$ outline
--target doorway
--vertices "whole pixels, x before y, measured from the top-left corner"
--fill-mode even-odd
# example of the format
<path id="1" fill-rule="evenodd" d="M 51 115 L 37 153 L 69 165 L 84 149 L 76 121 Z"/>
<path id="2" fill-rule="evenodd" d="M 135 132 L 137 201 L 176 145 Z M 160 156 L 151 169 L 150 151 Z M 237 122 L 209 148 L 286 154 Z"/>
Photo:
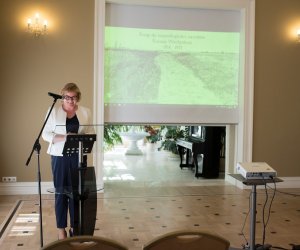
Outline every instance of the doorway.
<path id="1" fill-rule="evenodd" d="M 162 125 L 118 125 L 112 128 L 112 125 L 107 125 L 120 136 L 121 142 L 116 140 L 114 145 L 105 151 L 103 165 L 103 178 L 104 182 L 120 182 L 125 181 L 129 182 L 142 183 L 166 185 L 171 185 L 171 183 L 192 184 L 196 184 L 202 180 L 224 180 L 225 173 L 226 131 L 226 126 L 209 127 L 198 125 L 174 125 L 170 126 Z M 196 177 L 195 172 L 196 171 L 193 159 L 190 159 L 190 165 L 186 167 L 181 167 L 182 160 L 185 161 L 189 149 L 185 149 L 181 159 L 176 141 L 183 140 L 193 145 L 198 144 L 206 144 L 206 152 L 199 152 L 197 159 L 200 170 L 204 171 L 205 175 Z M 131 146 L 132 140 L 127 136 L 131 133 L 134 135 L 145 133 L 149 133 L 141 137 L 135 142 L 138 149 L 137 153 L 128 150 Z M 218 172 L 211 175 L 211 169 Z M 192 156 L 195 153 L 190 150 Z M 204 137 L 211 137 L 207 139 Z M 209 166 L 204 165 L 209 164 Z"/>

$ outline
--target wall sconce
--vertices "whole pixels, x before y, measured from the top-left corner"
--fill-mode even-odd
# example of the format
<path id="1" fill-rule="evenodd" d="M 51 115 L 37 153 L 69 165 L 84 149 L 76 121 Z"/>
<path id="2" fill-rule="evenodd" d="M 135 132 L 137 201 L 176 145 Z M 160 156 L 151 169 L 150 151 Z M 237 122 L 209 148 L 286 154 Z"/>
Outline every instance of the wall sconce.
<path id="1" fill-rule="evenodd" d="M 300 29 L 297 29 L 297 42 L 300 43 Z"/>
<path id="2" fill-rule="evenodd" d="M 40 15 L 41 14 L 37 13 L 36 12 L 35 17 L 33 22 L 31 18 L 28 18 L 27 22 L 27 26 L 28 32 L 32 33 L 35 37 L 39 37 L 39 36 L 47 34 L 48 22 L 47 20 L 41 20 Z"/>

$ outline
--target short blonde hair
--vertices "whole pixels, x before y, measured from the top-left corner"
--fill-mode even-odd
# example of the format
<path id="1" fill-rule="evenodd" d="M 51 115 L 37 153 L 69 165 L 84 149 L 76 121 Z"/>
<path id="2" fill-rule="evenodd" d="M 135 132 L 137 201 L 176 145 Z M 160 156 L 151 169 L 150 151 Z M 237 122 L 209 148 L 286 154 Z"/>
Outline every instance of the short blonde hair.
<path id="1" fill-rule="evenodd" d="M 77 96 L 77 101 L 80 101 L 81 99 L 81 92 L 77 85 L 74 83 L 67 83 L 61 90 L 61 94 L 64 95 L 66 91 L 67 92 L 75 92 Z"/>

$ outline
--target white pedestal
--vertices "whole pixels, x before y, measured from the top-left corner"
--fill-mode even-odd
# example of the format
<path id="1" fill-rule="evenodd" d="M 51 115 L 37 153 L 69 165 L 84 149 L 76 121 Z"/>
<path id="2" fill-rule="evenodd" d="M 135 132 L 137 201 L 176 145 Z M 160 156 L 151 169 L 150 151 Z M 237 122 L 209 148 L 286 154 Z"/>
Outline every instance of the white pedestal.
<path id="1" fill-rule="evenodd" d="M 143 153 L 140 148 L 139 148 L 137 144 L 137 140 L 129 140 L 129 146 L 125 153 L 127 155 L 142 155 Z"/>
<path id="2" fill-rule="evenodd" d="M 129 146 L 125 153 L 127 155 L 141 155 L 144 153 L 139 148 L 137 144 L 138 141 L 149 135 L 147 132 L 141 132 L 130 131 L 126 132 L 120 133 L 120 135 L 129 141 Z"/>

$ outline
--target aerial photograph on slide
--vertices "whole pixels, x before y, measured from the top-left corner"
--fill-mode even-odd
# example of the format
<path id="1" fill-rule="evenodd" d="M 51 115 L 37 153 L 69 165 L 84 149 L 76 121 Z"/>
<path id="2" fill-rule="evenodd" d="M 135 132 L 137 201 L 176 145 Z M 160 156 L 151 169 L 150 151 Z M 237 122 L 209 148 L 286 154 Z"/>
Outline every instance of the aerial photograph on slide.
<path id="1" fill-rule="evenodd" d="M 239 58 L 239 50 L 238 35 L 208 32 L 202 32 L 159 30 L 143 30 L 122 28 L 122 31 L 116 28 L 106 32 L 104 73 L 105 103 L 110 104 L 160 104 L 201 105 L 236 106 L 238 102 Z"/>

